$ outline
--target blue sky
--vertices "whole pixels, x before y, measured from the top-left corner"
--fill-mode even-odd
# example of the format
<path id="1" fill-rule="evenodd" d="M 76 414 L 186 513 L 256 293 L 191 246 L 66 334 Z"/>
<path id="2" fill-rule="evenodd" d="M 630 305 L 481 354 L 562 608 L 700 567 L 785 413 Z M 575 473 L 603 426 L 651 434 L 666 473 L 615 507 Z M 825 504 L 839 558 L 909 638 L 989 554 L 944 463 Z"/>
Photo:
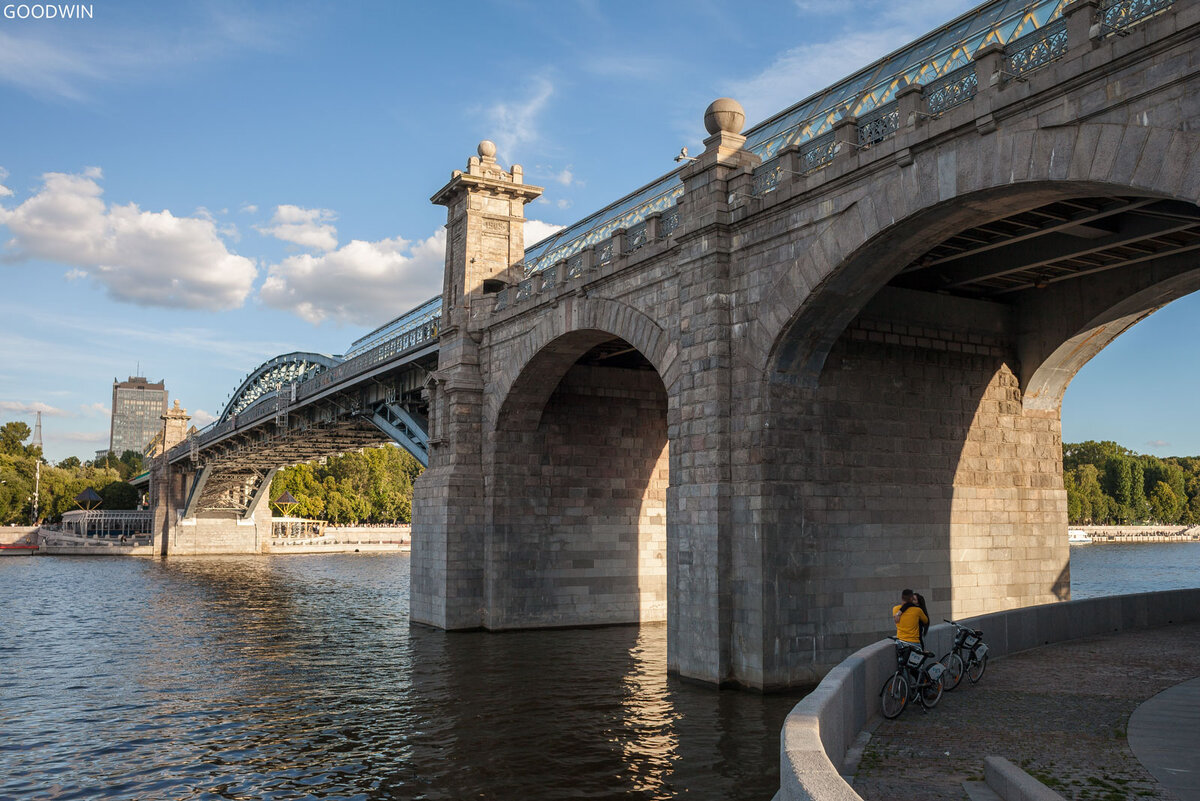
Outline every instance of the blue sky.
<path id="1" fill-rule="evenodd" d="M 111 382 L 136 372 L 162 380 L 201 425 L 210 420 L 245 374 L 270 356 L 293 350 L 341 353 L 359 335 L 440 291 L 444 211 L 427 200 L 487 137 L 497 142 L 502 163 L 523 163 L 528 181 L 547 187 L 543 199 L 529 208 L 531 242 L 667 172 L 680 145 L 700 148 L 703 109 L 716 96 L 739 98 L 753 124 L 972 7 L 963 1 L 822 3 L 809 0 L 749 3 L 520 2 L 101 2 L 88 20 L 0 20 L 0 330 L 0 420 L 27 420 L 41 408 L 47 457 L 89 456 L 107 444 Z M 1121 338 L 1082 371 L 1063 402 L 1065 439 L 1108 438 L 1145 453 L 1200 454 L 1193 399 L 1200 389 L 1194 366 L 1200 306 L 1190 297 L 1169 306 Z"/>

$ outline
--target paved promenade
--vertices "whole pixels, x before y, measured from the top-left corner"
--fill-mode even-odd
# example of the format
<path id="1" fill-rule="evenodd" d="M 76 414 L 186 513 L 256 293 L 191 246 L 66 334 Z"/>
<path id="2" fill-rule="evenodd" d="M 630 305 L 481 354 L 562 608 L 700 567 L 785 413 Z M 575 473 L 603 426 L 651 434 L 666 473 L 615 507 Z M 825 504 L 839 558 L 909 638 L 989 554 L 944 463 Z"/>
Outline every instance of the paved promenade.
<path id="1" fill-rule="evenodd" d="M 879 722 L 865 750 L 853 787 L 867 801 L 965 800 L 964 781 L 983 781 L 983 757 L 1002 756 L 1017 764 L 1068 799 L 1079 801 L 1116 801 L 1120 799 L 1162 799 L 1172 801 L 1200 800 L 1200 785 L 1195 774 L 1180 773 L 1179 757 L 1196 763 L 1198 728 L 1196 702 L 1200 695 L 1200 672 L 1200 624 L 1195 623 L 1054 644 L 993 661 L 978 686 L 964 682 L 928 714 L 908 708 L 898 720 Z M 1192 703 L 1191 718 L 1178 717 L 1179 703 Z M 1190 747 L 1179 741 L 1184 735 L 1193 738 Z M 1163 727 L 1181 729 L 1174 738 Z M 1154 698 L 1132 718 L 1135 709 Z"/>

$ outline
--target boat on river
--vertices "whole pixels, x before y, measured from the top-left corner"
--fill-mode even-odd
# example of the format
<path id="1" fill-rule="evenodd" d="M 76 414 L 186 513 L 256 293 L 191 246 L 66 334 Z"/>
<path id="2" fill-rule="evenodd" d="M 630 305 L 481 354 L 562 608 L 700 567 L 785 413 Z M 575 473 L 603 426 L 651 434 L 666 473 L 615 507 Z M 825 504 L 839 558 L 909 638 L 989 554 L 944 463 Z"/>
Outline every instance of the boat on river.
<path id="1" fill-rule="evenodd" d="M 37 554 L 39 549 L 38 545 L 24 544 L 5 544 L 0 546 L 0 556 L 11 556 L 32 555 Z"/>
<path id="2" fill-rule="evenodd" d="M 1068 531 L 1068 544 L 1085 544 L 1090 543 L 1094 540 L 1084 531 L 1076 529 Z"/>

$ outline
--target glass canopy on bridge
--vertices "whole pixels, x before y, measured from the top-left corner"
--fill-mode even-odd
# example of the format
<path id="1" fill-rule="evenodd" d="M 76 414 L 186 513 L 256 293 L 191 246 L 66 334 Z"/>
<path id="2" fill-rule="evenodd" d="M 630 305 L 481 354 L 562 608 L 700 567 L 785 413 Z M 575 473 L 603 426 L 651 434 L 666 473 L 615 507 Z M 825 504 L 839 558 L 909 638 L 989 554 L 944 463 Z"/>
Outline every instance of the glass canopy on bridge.
<path id="1" fill-rule="evenodd" d="M 863 116 L 893 100 L 897 90 L 909 84 L 926 84 L 969 64 L 975 51 L 992 42 L 1004 45 L 1059 19 L 1068 0 L 996 0 L 972 10 L 918 40 L 877 61 L 836 84 L 797 103 L 747 131 L 746 149 L 768 161 L 789 145 L 803 143 L 829 132 L 838 119 Z M 524 271 L 527 277 L 610 237 L 615 230 L 630 227 L 673 205 L 684 190 L 677 169 L 601 210 L 526 249 Z"/>

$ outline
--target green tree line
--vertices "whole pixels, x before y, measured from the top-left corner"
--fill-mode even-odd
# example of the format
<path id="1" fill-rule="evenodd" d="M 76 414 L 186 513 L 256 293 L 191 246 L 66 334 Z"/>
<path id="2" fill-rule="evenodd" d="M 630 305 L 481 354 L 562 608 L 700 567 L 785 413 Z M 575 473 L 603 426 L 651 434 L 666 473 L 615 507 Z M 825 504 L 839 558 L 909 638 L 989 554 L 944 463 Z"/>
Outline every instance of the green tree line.
<path id="1" fill-rule="evenodd" d="M 74 498 L 90 486 L 103 498 L 102 509 L 135 509 L 140 499 L 138 491 L 124 480 L 141 471 L 141 455 L 131 451 L 116 459 L 106 460 L 98 465 L 82 462 L 77 457 L 69 457 L 53 467 L 44 460 L 40 447 L 25 444 L 31 434 L 29 426 L 22 422 L 9 422 L 0 427 L 0 524 L 29 525 L 33 519 L 33 496 L 37 487 L 39 521 L 56 521 L 65 512 L 79 507 Z M 38 476 L 40 462 L 40 481 Z"/>
<path id="2" fill-rule="evenodd" d="M 1110 441 L 1098 442 L 1088 441 L 1081 443 L 1063 443 L 1064 482 L 1067 493 L 1069 523 L 1076 525 L 1122 525 L 1127 524 L 1200 525 L 1200 457 L 1171 457 L 1163 458 L 1135 453 Z"/>
<path id="3" fill-rule="evenodd" d="M 313 463 L 299 464 L 279 470 L 272 481 L 270 498 L 275 512 L 284 512 L 274 502 L 286 491 L 296 499 L 296 506 L 285 511 L 292 516 L 326 520 L 336 525 L 399 523 L 411 523 L 413 481 L 423 470 L 419 462 L 404 450 L 392 445 L 327 458 L 323 464 Z"/>

